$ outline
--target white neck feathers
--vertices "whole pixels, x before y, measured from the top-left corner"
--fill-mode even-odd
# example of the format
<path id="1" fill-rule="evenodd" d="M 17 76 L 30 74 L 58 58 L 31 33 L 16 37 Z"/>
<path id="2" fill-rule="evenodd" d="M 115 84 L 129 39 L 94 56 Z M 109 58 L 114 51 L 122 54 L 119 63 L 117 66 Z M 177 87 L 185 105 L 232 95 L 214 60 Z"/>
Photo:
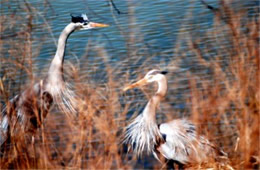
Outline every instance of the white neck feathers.
<path id="1" fill-rule="evenodd" d="M 48 72 L 48 79 L 49 83 L 57 83 L 64 82 L 63 77 L 63 64 L 65 51 L 66 45 L 67 40 L 69 36 L 75 29 L 75 24 L 71 23 L 64 28 L 64 29 L 60 35 L 58 42 L 57 50 L 55 56 L 52 61 Z"/>

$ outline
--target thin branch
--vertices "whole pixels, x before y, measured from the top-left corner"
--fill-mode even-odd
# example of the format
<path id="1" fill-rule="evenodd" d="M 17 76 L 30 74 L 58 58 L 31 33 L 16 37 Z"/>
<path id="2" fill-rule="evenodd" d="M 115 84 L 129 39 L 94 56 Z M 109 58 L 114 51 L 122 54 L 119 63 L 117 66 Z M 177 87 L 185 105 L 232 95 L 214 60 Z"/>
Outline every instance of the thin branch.
<path id="1" fill-rule="evenodd" d="M 212 6 L 208 4 L 203 0 L 201 0 L 202 4 L 207 8 L 209 9 L 215 13 L 219 10 L 219 9 Z"/>
<path id="2" fill-rule="evenodd" d="M 116 12 L 120 15 L 121 14 L 127 14 L 127 12 L 122 12 L 118 9 L 113 1 L 114 0 L 109 0 L 111 3 Z"/>

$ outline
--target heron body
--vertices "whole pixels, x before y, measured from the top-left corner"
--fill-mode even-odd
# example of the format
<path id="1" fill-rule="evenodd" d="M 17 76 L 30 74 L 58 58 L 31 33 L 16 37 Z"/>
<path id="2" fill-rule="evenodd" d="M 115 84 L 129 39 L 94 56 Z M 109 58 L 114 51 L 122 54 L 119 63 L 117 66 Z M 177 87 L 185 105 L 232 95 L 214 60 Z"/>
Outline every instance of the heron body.
<path id="1" fill-rule="evenodd" d="M 0 124 L 0 143 L 1 149 L 5 149 L 3 145 L 8 139 L 9 143 L 12 137 L 13 142 L 17 140 L 21 137 L 25 138 L 24 137 L 28 139 L 28 137 L 33 135 L 46 116 L 53 102 L 53 98 L 51 94 L 43 89 L 42 84 L 42 80 L 40 82 L 25 90 L 19 95 L 17 95 L 10 101 L 9 105 L 4 108 L 2 112 L 2 118 Z"/>
<path id="2" fill-rule="evenodd" d="M 66 113 L 71 113 L 75 112 L 75 103 L 73 93 L 68 87 L 64 80 L 63 73 L 63 69 L 64 55 L 66 47 L 66 43 L 68 38 L 71 33 L 77 30 L 86 30 L 99 27 L 107 27 L 108 25 L 98 23 L 90 22 L 85 14 L 82 14 L 77 16 L 71 15 L 72 19 L 70 23 L 66 26 L 60 35 L 58 42 L 57 50 L 55 55 L 50 65 L 47 75 L 44 79 L 33 85 L 24 90 L 20 95 L 16 95 L 13 99 L 10 100 L 6 107 L 2 110 L 1 114 L 0 125 L 0 141 L 1 151 L 5 148 L 3 144 L 10 142 L 11 139 L 14 140 L 20 136 L 27 136 L 30 138 L 35 132 L 46 116 L 54 102 Z"/>
<path id="3" fill-rule="evenodd" d="M 166 94 L 167 90 L 167 80 L 164 74 L 167 73 L 156 70 L 152 70 L 147 73 L 145 77 L 137 82 L 130 85 L 125 88 L 124 91 L 128 90 L 132 88 L 148 84 L 148 83 L 157 82 L 158 86 L 158 89 L 154 96 L 149 100 L 142 113 L 137 117 L 127 126 L 125 135 L 124 142 L 131 145 L 134 152 L 138 155 L 142 155 L 145 150 L 149 153 L 153 153 L 155 157 L 159 160 L 158 153 L 168 160 L 173 160 L 182 164 L 195 163 L 199 163 L 207 160 L 211 156 L 215 153 L 213 145 L 205 138 L 197 134 L 195 125 L 186 119 L 179 119 L 173 120 L 169 122 L 158 125 L 156 123 L 156 109 L 161 100 L 163 99 Z"/>

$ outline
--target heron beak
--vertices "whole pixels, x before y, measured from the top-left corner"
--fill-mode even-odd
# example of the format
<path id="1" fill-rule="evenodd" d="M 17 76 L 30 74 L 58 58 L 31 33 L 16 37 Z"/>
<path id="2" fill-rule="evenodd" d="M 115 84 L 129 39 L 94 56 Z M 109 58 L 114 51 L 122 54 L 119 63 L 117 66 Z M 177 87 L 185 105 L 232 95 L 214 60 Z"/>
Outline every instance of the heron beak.
<path id="1" fill-rule="evenodd" d="M 107 27 L 110 25 L 100 23 L 90 22 L 89 24 L 91 28 L 98 28 L 103 27 Z"/>
<path id="2" fill-rule="evenodd" d="M 147 85 L 147 79 L 144 78 L 140 80 L 135 83 L 132 84 L 127 86 L 122 90 L 125 91 L 126 91 L 133 88 L 145 85 L 146 83 Z"/>

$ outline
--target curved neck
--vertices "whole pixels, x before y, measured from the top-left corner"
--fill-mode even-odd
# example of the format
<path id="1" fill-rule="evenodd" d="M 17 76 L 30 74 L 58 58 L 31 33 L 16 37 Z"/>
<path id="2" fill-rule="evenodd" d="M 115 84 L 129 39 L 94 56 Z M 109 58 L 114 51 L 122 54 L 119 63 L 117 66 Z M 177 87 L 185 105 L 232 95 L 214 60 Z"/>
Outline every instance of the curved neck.
<path id="1" fill-rule="evenodd" d="M 158 89 L 155 95 L 150 99 L 145 108 L 143 112 L 144 116 L 145 117 L 150 120 L 152 121 L 156 121 L 155 120 L 156 109 L 161 100 L 163 99 L 166 94 L 167 90 L 167 81 L 166 77 L 162 75 L 160 79 L 156 81 L 158 84 Z"/>
<path id="2" fill-rule="evenodd" d="M 64 56 L 66 45 L 67 40 L 69 36 L 75 29 L 75 24 L 71 23 L 64 28 L 64 29 L 60 35 L 58 42 L 57 50 L 55 56 L 52 61 L 48 72 L 48 77 L 49 81 L 54 82 L 61 80 L 63 81 L 63 66 Z"/>

